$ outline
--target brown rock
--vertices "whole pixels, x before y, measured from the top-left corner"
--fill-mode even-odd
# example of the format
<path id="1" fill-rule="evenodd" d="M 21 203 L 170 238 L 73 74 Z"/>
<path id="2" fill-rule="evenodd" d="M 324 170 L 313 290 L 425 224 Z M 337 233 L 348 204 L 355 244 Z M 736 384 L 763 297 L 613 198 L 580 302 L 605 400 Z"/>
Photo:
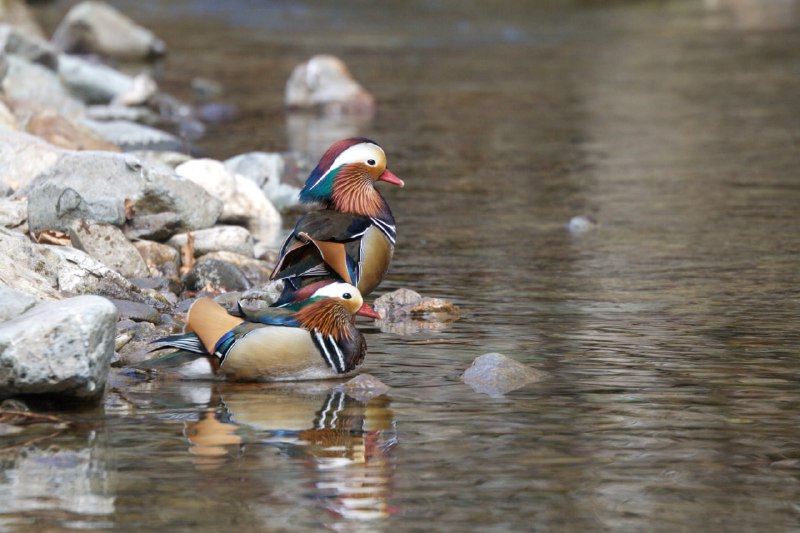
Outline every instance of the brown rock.
<path id="1" fill-rule="evenodd" d="M 25 126 L 26 131 L 43 139 L 53 145 L 70 150 L 101 150 L 118 152 L 122 151 L 116 146 L 81 124 L 74 122 L 66 117 L 52 110 L 42 110 L 33 114 Z"/>

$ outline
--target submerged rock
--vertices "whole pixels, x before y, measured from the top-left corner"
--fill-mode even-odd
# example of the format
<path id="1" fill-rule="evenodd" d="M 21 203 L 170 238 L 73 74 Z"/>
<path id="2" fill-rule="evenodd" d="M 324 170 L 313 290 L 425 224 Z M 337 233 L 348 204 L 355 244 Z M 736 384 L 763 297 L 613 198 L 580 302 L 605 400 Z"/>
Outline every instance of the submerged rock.
<path id="1" fill-rule="evenodd" d="M 571 218 L 566 228 L 573 234 L 582 234 L 594 230 L 597 226 L 597 222 L 593 217 L 585 215 L 579 215 Z"/>
<path id="2" fill-rule="evenodd" d="M 0 390 L 4 396 L 20 394 L 54 394 L 70 398 L 87 399 L 96 398 L 102 393 L 108 373 L 110 360 L 114 353 L 115 324 L 117 320 L 117 310 L 111 302 L 98 296 L 82 296 L 58 302 L 46 302 L 38 305 L 13 320 L 0 324 Z"/>
<path id="3" fill-rule="evenodd" d="M 359 374 L 345 383 L 337 386 L 335 390 L 344 392 L 353 399 L 363 402 L 382 395 L 389 391 L 390 387 L 382 382 L 377 378 L 369 374 Z"/>
<path id="4" fill-rule="evenodd" d="M 86 1 L 76 5 L 69 11 L 56 30 L 53 37 L 54 44 L 65 52 L 84 54 L 90 53 L 127 58 L 143 58 L 162 55 L 166 52 L 166 45 L 150 31 L 140 26 L 114 8 L 102 2 Z"/>
<path id="5" fill-rule="evenodd" d="M 375 107 L 374 98 L 353 78 L 344 62 L 338 58 L 330 55 L 316 55 L 306 62 L 296 66 L 286 84 L 285 97 L 286 106 L 295 109 L 312 109 L 325 112 L 340 113 L 372 113 Z"/>
<path id="6" fill-rule="evenodd" d="M 476 391 L 494 397 L 498 397 L 531 383 L 540 381 L 546 377 L 546 373 L 534 369 L 499 353 L 487 353 L 475 359 L 472 364 L 463 374 L 462 380 Z"/>

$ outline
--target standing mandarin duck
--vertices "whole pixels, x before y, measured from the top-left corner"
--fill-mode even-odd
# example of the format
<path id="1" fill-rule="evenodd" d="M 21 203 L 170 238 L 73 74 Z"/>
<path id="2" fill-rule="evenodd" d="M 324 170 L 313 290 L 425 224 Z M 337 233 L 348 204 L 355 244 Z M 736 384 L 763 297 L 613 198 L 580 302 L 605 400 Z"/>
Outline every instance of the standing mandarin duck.
<path id="1" fill-rule="evenodd" d="M 404 182 L 387 169 L 385 152 L 377 143 L 365 138 L 352 138 L 337 142 L 328 149 L 308 178 L 300 194 L 301 203 L 321 203 L 322 209 L 310 212 L 301 217 L 281 248 L 281 254 L 270 279 L 286 279 L 288 292 L 325 278 L 335 278 L 357 286 L 362 295 L 370 294 L 384 278 L 392 258 L 396 236 L 395 220 L 386 201 L 374 186 L 376 181 L 384 181 L 403 188 Z"/>
<path id="2" fill-rule="evenodd" d="M 224 308 L 209 298 L 198 299 L 189 310 L 184 334 L 166 337 L 153 342 L 160 345 L 156 350 L 171 347 L 179 350 L 139 363 L 136 367 L 146 369 L 175 367 L 186 377 L 221 375 L 229 379 L 243 381 L 281 381 L 343 377 L 355 370 L 363 361 L 367 348 L 364 337 L 353 323 L 355 315 L 378 318 L 378 314 L 364 302 L 357 288 L 349 284 L 327 281 L 308 286 L 294 294 L 295 298 L 280 309 L 270 307 L 251 312 L 240 308 L 243 318 L 230 315 Z"/>

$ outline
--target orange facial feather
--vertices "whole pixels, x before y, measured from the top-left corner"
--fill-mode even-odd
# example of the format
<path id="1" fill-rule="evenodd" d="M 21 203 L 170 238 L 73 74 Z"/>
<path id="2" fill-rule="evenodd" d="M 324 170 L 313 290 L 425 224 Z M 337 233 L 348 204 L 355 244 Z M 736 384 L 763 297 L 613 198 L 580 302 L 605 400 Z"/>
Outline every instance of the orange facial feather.
<path id="1" fill-rule="evenodd" d="M 332 204 L 337 211 L 373 217 L 378 216 L 382 208 L 382 201 L 380 196 L 373 186 L 373 181 L 368 168 L 362 164 L 352 164 L 346 166 L 339 171 L 335 180 L 332 193 Z"/>

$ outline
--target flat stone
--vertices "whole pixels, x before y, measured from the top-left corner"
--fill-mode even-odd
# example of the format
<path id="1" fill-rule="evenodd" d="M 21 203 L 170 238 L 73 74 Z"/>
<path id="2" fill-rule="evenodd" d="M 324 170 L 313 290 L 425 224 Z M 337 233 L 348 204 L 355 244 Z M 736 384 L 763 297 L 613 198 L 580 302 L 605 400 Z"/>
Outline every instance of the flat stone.
<path id="1" fill-rule="evenodd" d="M 17 318 L 0 324 L 0 390 L 4 396 L 20 394 L 51 394 L 80 399 L 96 399 L 102 394 L 108 374 L 110 360 L 114 353 L 115 326 L 117 319 L 117 310 L 111 302 L 98 296 L 83 296 L 57 302 L 46 302 L 36 306 Z"/>
<path id="2" fill-rule="evenodd" d="M 133 302 L 128 300 L 110 299 L 110 300 L 118 310 L 120 318 L 132 320 L 136 322 L 149 322 L 155 324 L 160 323 L 160 313 L 153 307 L 147 304 L 139 302 Z"/>
<path id="3" fill-rule="evenodd" d="M 63 152 L 54 165 L 18 193 L 29 197 L 28 218 L 31 231 L 51 229 L 67 232 L 76 220 L 87 219 L 122 226 L 129 218 L 167 212 L 177 213 L 182 231 L 209 227 L 216 221 L 221 211 L 221 203 L 192 182 L 171 174 L 154 171 L 132 156 L 103 152 L 85 151 L 81 152 Z"/>
<path id="4" fill-rule="evenodd" d="M 353 78 L 344 62 L 338 58 L 330 55 L 316 55 L 306 62 L 296 66 L 287 82 L 285 93 L 285 105 L 290 108 L 313 109 L 325 112 L 354 112 L 370 113 L 374 111 L 375 105 L 374 98 Z"/>
<path id="5" fill-rule="evenodd" d="M 72 244 L 76 249 L 82 250 L 105 265 L 127 278 L 134 277 L 143 277 L 149 275 L 149 270 L 144 260 L 136 247 L 130 243 L 121 230 L 113 225 L 91 221 L 82 220 L 76 222 L 70 229 L 69 233 Z"/>
<path id="6" fill-rule="evenodd" d="M 547 375 L 546 373 L 532 368 L 499 353 L 487 353 L 475 359 L 472 364 L 463 374 L 462 380 L 476 391 L 494 397 L 498 397 L 531 383 L 543 380 Z"/>
<path id="7" fill-rule="evenodd" d="M 148 150 L 173 151 L 180 151 L 185 149 L 185 143 L 176 136 L 156 128 L 125 120 L 98 121 L 84 118 L 83 124 L 108 141 L 119 147 L 126 152 Z"/>
<path id="8" fill-rule="evenodd" d="M 134 86 L 134 78 L 104 64 L 88 60 L 81 57 L 62 53 L 58 58 L 58 72 L 62 80 L 73 94 L 88 104 L 107 104 L 119 96 L 131 91 Z"/>
<path id="9" fill-rule="evenodd" d="M 215 227 L 191 232 L 193 239 L 194 257 L 199 257 L 212 252 L 221 251 L 226 251 L 253 258 L 253 240 L 249 230 L 239 226 L 215 226 Z M 174 236 L 166 243 L 179 250 L 188 243 L 188 233 L 181 233 Z"/>
<path id="10" fill-rule="evenodd" d="M 80 54 L 95 53 L 109 56 L 127 58 L 143 58 L 162 55 L 166 52 L 166 45 L 150 31 L 140 26 L 114 8 L 102 2 L 86 1 L 73 6 L 59 25 L 53 36 L 53 43 L 63 51 Z"/>
<path id="11" fill-rule="evenodd" d="M 27 293 L 18 291 L 6 285 L 0 283 L 0 323 L 17 317 L 36 305 L 38 301 L 35 297 Z"/>

